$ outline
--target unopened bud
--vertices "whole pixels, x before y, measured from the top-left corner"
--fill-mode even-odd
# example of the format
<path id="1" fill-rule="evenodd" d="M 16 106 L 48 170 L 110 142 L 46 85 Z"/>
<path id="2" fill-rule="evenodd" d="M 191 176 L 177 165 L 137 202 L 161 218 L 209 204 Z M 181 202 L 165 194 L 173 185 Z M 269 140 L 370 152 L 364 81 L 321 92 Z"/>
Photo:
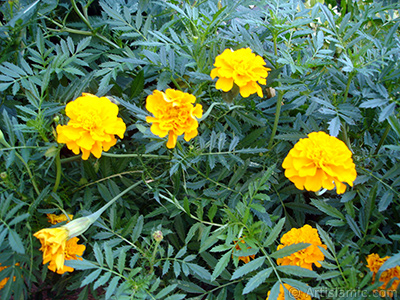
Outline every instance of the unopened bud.
<path id="1" fill-rule="evenodd" d="M 152 235 L 152 237 L 153 237 L 155 241 L 160 242 L 163 240 L 163 235 L 161 231 L 159 230 L 155 231 Z"/>
<path id="2" fill-rule="evenodd" d="M 84 233 L 96 220 L 98 218 L 91 217 L 92 215 L 88 216 L 79 218 L 71 221 L 65 225 L 61 226 L 62 227 L 68 230 L 69 235 L 68 236 L 69 239 L 80 235 Z"/>
<path id="3" fill-rule="evenodd" d="M 54 117 L 53 120 L 55 123 L 59 123 L 60 119 L 60 118 L 58 115 Z"/>
<path id="4" fill-rule="evenodd" d="M 4 180 L 8 177 L 8 174 L 5 172 L 1 172 L 0 174 L 0 178 Z"/>

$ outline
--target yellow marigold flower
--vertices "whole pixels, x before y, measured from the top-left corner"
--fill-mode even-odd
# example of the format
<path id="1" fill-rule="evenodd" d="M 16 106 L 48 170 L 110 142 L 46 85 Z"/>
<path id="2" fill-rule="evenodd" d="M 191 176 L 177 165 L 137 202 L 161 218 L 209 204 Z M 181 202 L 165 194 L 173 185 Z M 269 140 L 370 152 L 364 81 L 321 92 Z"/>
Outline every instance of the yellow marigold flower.
<path id="1" fill-rule="evenodd" d="M 255 255 L 251 255 L 249 256 L 239 256 L 238 259 L 244 261 L 242 262 L 246 263 L 246 264 L 250 262 L 250 260 L 255 258 Z M 245 240 L 244 242 L 243 238 L 238 239 L 240 240 L 234 241 L 235 247 L 235 248 L 237 251 L 241 251 L 242 250 L 239 243 L 241 243 L 245 244 Z M 247 247 L 247 249 L 251 249 L 251 247 Z M 232 256 L 233 258 L 233 253 Z"/>
<path id="2" fill-rule="evenodd" d="M 288 284 L 285 283 L 283 284 L 285 287 L 293 297 L 297 300 L 311 300 L 311 296 L 293 287 Z M 284 289 L 281 283 L 280 288 L 280 292 L 278 297 L 277 300 L 285 300 Z M 267 296 L 266 300 L 269 300 L 270 292 L 270 290 L 267 295 Z"/>
<path id="3" fill-rule="evenodd" d="M 379 281 L 383 284 L 379 288 L 379 294 L 384 297 L 387 295 L 391 297 L 394 291 L 396 291 L 400 283 L 400 266 L 396 266 L 396 267 L 388 269 L 382 272 Z M 391 257 L 387 256 L 382 258 L 377 254 L 373 253 L 368 256 L 366 260 L 367 260 L 367 266 L 373 274 L 373 283 L 375 282 L 376 276 L 380 268 L 384 263 L 386 261 Z M 389 282 L 394 278 L 398 278 L 393 281 L 392 286 L 388 286 Z"/>
<path id="4" fill-rule="evenodd" d="M 66 106 L 66 114 L 70 119 L 67 125 L 58 125 L 56 129 L 57 131 L 57 143 L 66 143 L 67 147 L 78 155 L 82 150 L 82 159 L 87 160 L 91 152 L 96 158 L 100 158 L 102 151 L 108 151 L 117 141 L 114 135 L 118 135 L 122 139 L 126 130 L 126 126 L 122 119 L 118 117 L 118 106 L 105 97 L 99 97 L 88 93 L 84 93 L 74 101 L 69 102 Z"/>
<path id="5" fill-rule="evenodd" d="M 66 243 L 64 253 L 64 260 L 81 260 L 83 259 L 79 256 L 82 256 L 86 248 L 85 245 L 79 245 L 76 243 L 80 240 L 76 237 L 74 237 L 66 241 Z M 59 274 L 63 274 L 66 272 L 71 272 L 75 270 L 72 267 L 66 266 L 63 263 L 62 267 L 57 269 L 57 266 L 55 260 L 51 260 L 48 267 L 51 271 L 56 272 Z"/>
<path id="6" fill-rule="evenodd" d="M 43 264 L 53 261 L 54 264 L 57 270 L 61 270 L 64 266 L 65 254 L 66 243 L 69 236 L 69 233 L 67 229 L 63 227 L 57 228 L 46 228 L 39 231 L 34 234 L 35 237 L 39 239 L 42 245 L 40 249 L 43 253 Z"/>
<path id="7" fill-rule="evenodd" d="M 157 90 L 147 97 L 146 102 L 146 109 L 154 115 L 154 117 L 150 116 L 146 117 L 147 122 L 152 123 L 151 130 L 153 134 L 162 137 L 169 135 L 167 146 L 169 148 L 173 148 L 175 147 L 178 136 L 185 134 L 184 139 L 188 141 L 197 135 L 198 122 L 196 118 L 201 118 L 203 112 L 202 107 L 200 104 L 193 105 L 196 99 L 193 95 L 172 89 L 167 89 L 165 93 Z"/>
<path id="8" fill-rule="evenodd" d="M 241 96 L 245 98 L 252 94 L 257 93 L 259 97 L 263 97 L 263 93 L 259 84 L 265 85 L 268 74 L 269 68 L 264 67 L 266 64 L 262 57 L 254 54 L 250 48 L 244 48 L 234 51 L 226 48 L 223 53 L 216 57 L 214 65 L 215 66 L 210 75 L 212 79 L 219 77 L 216 83 L 216 88 L 227 92 L 231 90 L 235 83 L 239 88 Z"/>
<path id="9" fill-rule="evenodd" d="M 306 190 L 315 192 L 322 188 L 331 190 L 336 186 L 336 190 L 338 194 L 345 193 L 346 187 L 345 182 L 352 186 L 357 176 L 356 170 L 352 158 L 352 154 L 344 142 L 323 132 L 311 132 L 307 138 L 300 139 L 290 151 L 284 160 L 282 166 L 285 170 L 285 176 L 294 183 L 297 188 L 301 190 L 306 189 Z"/>
<path id="10" fill-rule="evenodd" d="M 74 215 L 68 214 L 69 219 L 67 217 L 65 214 L 56 215 L 54 214 L 47 214 L 48 221 L 52 224 L 54 225 L 65 221 L 69 222 L 69 220 L 70 218 L 72 221 Z"/>
<path id="11" fill-rule="evenodd" d="M 312 270 L 312 264 L 314 264 L 318 267 L 322 267 L 319 262 L 324 260 L 324 255 L 318 247 L 319 246 L 325 249 L 327 248 L 326 245 L 323 245 L 318 234 L 317 229 L 313 228 L 309 225 L 305 225 L 300 228 L 294 228 L 289 231 L 282 236 L 281 241 L 281 245 L 278 246 L 277 251 L 287 246 L 300 243 L 307 243 L 311 245 L 306 248 L 291 254 L 291 255 L 286 257 L 277 259 L 277 265 L 290 265 L 299 266 L 307 269 Z"/>

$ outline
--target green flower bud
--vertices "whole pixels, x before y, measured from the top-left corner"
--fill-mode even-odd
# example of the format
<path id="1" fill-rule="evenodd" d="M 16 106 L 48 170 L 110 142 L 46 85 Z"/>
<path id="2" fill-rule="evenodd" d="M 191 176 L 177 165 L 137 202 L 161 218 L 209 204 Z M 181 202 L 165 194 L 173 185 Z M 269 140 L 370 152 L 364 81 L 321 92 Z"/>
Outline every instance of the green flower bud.
<path id="1" fill-rule="evenodd" d="M 163 240 L 163 235 L 161 231 L 160 230 L 156 230 L 158 231 L 153 232 L 152 237 L 153 237 L 155 241 L 160 242 Z"/>

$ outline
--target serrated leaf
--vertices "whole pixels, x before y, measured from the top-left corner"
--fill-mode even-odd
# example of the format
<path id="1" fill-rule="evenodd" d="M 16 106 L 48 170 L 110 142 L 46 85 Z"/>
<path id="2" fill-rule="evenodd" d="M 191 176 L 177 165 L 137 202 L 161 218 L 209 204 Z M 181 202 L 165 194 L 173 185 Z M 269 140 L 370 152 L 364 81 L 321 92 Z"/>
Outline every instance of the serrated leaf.
<path id="1" fill-rule="evenodd" d="M 286 246 L 275 252 L 270 255 L 271 257 L 276 258 L 282 258 L 288 256 L 292 255 L 291 254 L 306 248 L 310 246 L 310 244 L 308 243 L 296 243 L 298 244 L 294 244 Z"/>
<path id="2" fill-rule="evenodd" d="M 107 288 L 106 289 L 105 299 L 110 299 L 111 297 L 114 293 L 118 284 L 118 282 L 120 278 L 118 277 L 114 277 L 111 281 Z"/>
<path id="3" fill-rule="evenodd" d="M 396 103 L 391 103 L 383 109 L 379 116 L 379 122 L 382 122 L 387 119 L 394 113 L 396 105 Z"/>
<path id="4" fill-rule="evenodd" d="M 175 277 L 178 277 L 180 275 L 181 271 L 181 269 L 180 265 L 178 261 L 174 261 L 173 265 L 173 269 L 174 271 Z"/>
<path id="5" fill-rule="evenodd" d="M 196 274 L 200 277 L 208 281 L 212 280 L 211 279 L 211 275 L 208 270 L 203 267 L 193 263 L 187 263 L 187 266 Z"/>
<path id="6" fill-rule="evenodd" d="M 187 250 L 186 246 L 184 246 L 184 247 L 180 249 L 178 253 L 176 254 L 175 259 L 179 259 L 180 258 L 185 254 L 186 254 Z"/>
<path id="7" fill-rule="evenodd" d="M 175 289 L 178 285 L 176 284 L 172 284 L 164 288 L 158 293 L 154 296 L 156 300 L 157 299 L 160 299 L 166 296 Z"/>
<path id="8" fill-rule="evenodd" d="M 144 219 L 142 215 L 138 217 L 136 226 L 135 227 L 133 230 L 131 237 L 131 242 L 134 243 L 137 241 L 143 229 Z"/>
<path id="9" fill-rule="evenodd" d="M 272 268 L 268 268 L 259 272 L 248 281 L 243 290 L 243 294 L 247 294 L 251 292 L 266 280 L 270 275 L 273 269 Z"/>
<path id="10" fill-rule="evenodd" d="M 102 271 L 102 269 L 99 269 L 92 272 L 92 273 L 85 277 L 83 281 L 81 283 L 80 287 L 82 287 L 91 283 L 98 278 Z"/>
<path id="11" fill-rule="evenodd" d="M 93 288 L 95 290 L 99 287 L 105 285 L 109 280 L 112 274 L 111 272 L 108 272 L 104 274 L 94 283 Z"/>
<path id="12" fill-rule="evenodd" d="M 23 214 L 18 216 L 12 219 L 11 222 L 9 222 L 8 226 L 12 226 L 21 222 L 29 217 L 30 215 L 29 213 L 25 213 Z"/>
<path id="13" fill-rule="evenodd" d="M 359 227 L 352 217 L 350 215 L 346 214 L 346 217 L 347 223 L 356 236 L 361 239 L 362 237 L 362 233 Z"/>
<path id="14" fill-rule="evenodd" d="M 268 236 L 264 243 L 264 247 L 268 247 L 269 246 L 275 241 L 276 241 L 281 231 L 286 220 L 287 219 L 283 218 L 279 220 L 279 221 L 274 227 L 271 232 Z"/>
<path id="15" fill-rule="evenodd" d="M 106 243 L 104 243 L 103 248 L 104 246 L 105 257 L 107 265 L 112 271 L 113 268 L 113 264 L 114 260 L 113 253 L 112 249 L 108 242 Z"/>
<path id="16" fill-rule="evenodd" d="M 231 280 L 234 280 L 243 276 L 257 269 L 263 265 L 265 261 L 265 257 L 260 257 L 258 258 L 253 260 L 248 263 L 243 265 L 237 269 L 236 269 L 231 278 Z"/>
<path id="17" fill-rule="evenodd" d="M 211 281 L 213 281 L 224 271 L 230 260 L 232 253 L 233 252 L 229 251 L 223 255 L 216 265 L 212 274 L 212 276 Z"/>
<path id="18" fill-rule="evenodd" d="M 118 271 L 121 275 L 122 274 L 125 267 L 126 259 L 126 251 L 125 249 L 121 249 L 118 260 Z"/>
<path id="19" fill-rule="evenodd" d="M 321 200 L 315 199 L 311 199 L 312 204 L 316 207 L 321 211 L 335 218 L 345 220 L 345 218 L 343 214 L 340 211 Z"/>
<path id="20" fill-rule="evenodd" d="M 336 253 L 335 252 L 335 248 L 333 243 L 331 239 L 327 233 L 317 224 L 316 224 L 318 232 L 324 244 L 325 244 L 332 254 Z"/>
<path id="21" fill-rule="evenodd" d="M 18 253 L 25 254 L 25 249 L 21 239 L 19 235 L 14 230 L 10 229 L 9 230 L 8 235 L 9 243 L 12 249 L 13 250 Z"/>
<path id="22" fill-rule="evenodd" d="M 284 265 L 282 266 L 277 266 L 277 270 L 289 275 L 293 275 L 301 277 L 317 278 L 321 277 L 314 271 L 312 271 L 298 266 Z"/>
<path id="23" fill-rule="evenodd" d="M 64 264 L 73 268 L 77 270 L 85 270 L 90 269 L 97 268 L 99 267 L 90 261 L 84 259 L 82 260 L 66 260 L 64 263 Z"/>

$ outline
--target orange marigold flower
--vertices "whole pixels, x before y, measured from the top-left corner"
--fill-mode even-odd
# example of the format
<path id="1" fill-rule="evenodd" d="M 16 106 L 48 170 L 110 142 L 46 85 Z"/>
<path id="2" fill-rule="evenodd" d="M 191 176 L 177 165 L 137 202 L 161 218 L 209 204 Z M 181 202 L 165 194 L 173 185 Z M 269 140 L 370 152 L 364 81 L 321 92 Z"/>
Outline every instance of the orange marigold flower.
<path id="1" fill-rule="evenodd" d="M 249 256 L 239 256 L 238 259 L 244 261 L 242 262 L 246 263 L 246 264 L 250 262 L 250 260 L 255 258 L 255 255 L 251 255 Z M 242 250 L 239 244 L 240 243 L 246 244 L 243 238 L 238 239 L 240 240 L 234 241 L 235 247 L 235 248 L 237 251 L 241 251 Z M 251 249 L 251 247 L 247 247 L 247 249 Z M 232 256 L 233 258 L 233 253 Z"/>
<path id="2" fill-rule="evenodd" d="M 379 280 L 382 284 L 379 288 L 379 294 L 383 297 L 387 295 L 391 297 L 394 291 L 396 291 L 400 283 L 400 266 L 397 266 L 386 270 L 381 273 Z M 384 263 L 386 261 L 391 257 L 387 256 L 382 258 L 377 254 L 373 253 L 368 256 L 366 260 L 367 260 L 367 266 L 373 274 L 373 283 L 375 282 L 376 276 L 380 268 Z M 389 282 L 394 278 L 398 278 L 393 281 L 392 286 L 388 286 Z"/>
<path id="3" fill-rule="evenodd" d="M 312 270 L 312 264 L 314 264 L 318 267 L 322 267 L 319 262 L 324 260 L 324 255 L 318 247 L 319 246 L 325 249 L 327 249 L 326 245 L 323 245 L 318 234 L 317 229 L 313 228 L 309 225 L 305 225 L 300 228 L 294 228 L 289 231 L 282 236 L 281 241 L 281 245 L 278 246 L 277 251 L 287 246 L 300 243 L 307 243 L 311 245 L 306 248 L 291 254 L 290 256 L 285 257 L 277 259 L 277 265 L 290 265 L 299 266 L 307 269 Z"/>
<path id="4" fill-rule="evenodd" d="M 114 135 L 118 135 L 122 139 L 126 130 L 126 126 L 122 119 L 118 117 L 118 106 L 105 97 L 100 97 L 87 93 L 83 93 L 82 96 L 70 102 L 66 106 L 66 114 L 70 119 L 67 125 L 58 125 L 56 129 L 57 131 L 57 143 L 66 143 L 67 147 L 78 155 L 82 150 L 82 159 L 87 160 L 91 152 L 96 158 L 100 158 L 102 151 L 108 151 L 117 141 Z"/>
<path id="5" fill-rule="evenodd" d="M 305 138 L 299 140 L 289 152 L 283 162 L 282 166 L 285 170 L 285 176 L 294 183 L 297 188 L 301 190 L 306 189 L 306 190 L 315 192 L 322 188 L 331 190 L 336 186 L 336 190 L 338 194 L 345 193 L 346 187 L 345 182 L 352 186 L 357 176 L 356 170 L 352 158 L 352 154 L 345 143 L 335 137 L 329 135 L 324 132 L 312 132 Z"/>
<path id="6" fill-rule="evenodd" d="M 74 237 L 66 241 L 64 253 L 64 260 L 82 260 L 81 256 L 82 256 L 86 248 L 85 245 L 80 245 L 76 243 L 80 240 L 76 237 Z M 59 274 L 63 274 L 66 272 L 71 272 L 75 270 L 72 267 L 66 266 L 64 264 L 60 267 L 62 268 L 57 268 L 56 262 L 55 260 L 51 260 L 48 267 L 51 271 L 56 272 Z"/>
<path id="7" fill-rule="evenodd" d="M 252 94 L 257 93 L 259 97 L 263 97 L 263 93 L 259 84 L 265 85 L 268 74 L 269 68 L 264 67 L 266 64 L 262 57 L 254 54 L 250 48 L 244 48 L 234 51 L 226 48 L 223 53 L 216 57 L 214 65 L 215 66 L 210 75 L 212 79 L 219 77 L 218 81 L 216 83 L 216 88 L 227 92 L 233 88 L 235 83 L 239 88 L 241 96 L 245 98 Z"/>
<path id="8" fill-rule="evenodd" d="M 52 224 L 54 225 L 59 223 L 62 222 L 66 221 L 68 222 L 73 219 L 73 215 L 69 214 L 68 213 L 69 220 L 65 214 L 56 215 L 54 214 L 47 214 L 48 221 Z"/>
<path id="9" fill-rule="evenodd" d="M 297 300 L 311 300 L 311 296 L 293 287 L 288 284 L 285 283 L 283 284 L 285 287 L 293 297 Z M 281 283 L 280 285 L 280 292 L 278 297 L 277 300 L 285 300 L 284 289 Z M 270 292 L 270 290 L 267 295 L 267 296 L 266 300 L 269 300 Z"/>
<path id="10" fill-rule="evenodd" d="M 178 136 L 185 134 L 184 139 L 188 141 L 197 135 L 198 122 L 196 118 L 201 118 L 203 113 L 202 106 L 199 104 L 193 105 L 197 99 L 193 95 L 172 89 L 167 89 L 165 93 L 157 90 L 147 97 L 146 102 L 146 109 L 155 116 L 147 116 L 146 121 L 152 123 L 151 130 L 153 134 L 162 137 L 169 135 L 167 146 L 169 148 L 173 148 L 175 147 Z"/>

